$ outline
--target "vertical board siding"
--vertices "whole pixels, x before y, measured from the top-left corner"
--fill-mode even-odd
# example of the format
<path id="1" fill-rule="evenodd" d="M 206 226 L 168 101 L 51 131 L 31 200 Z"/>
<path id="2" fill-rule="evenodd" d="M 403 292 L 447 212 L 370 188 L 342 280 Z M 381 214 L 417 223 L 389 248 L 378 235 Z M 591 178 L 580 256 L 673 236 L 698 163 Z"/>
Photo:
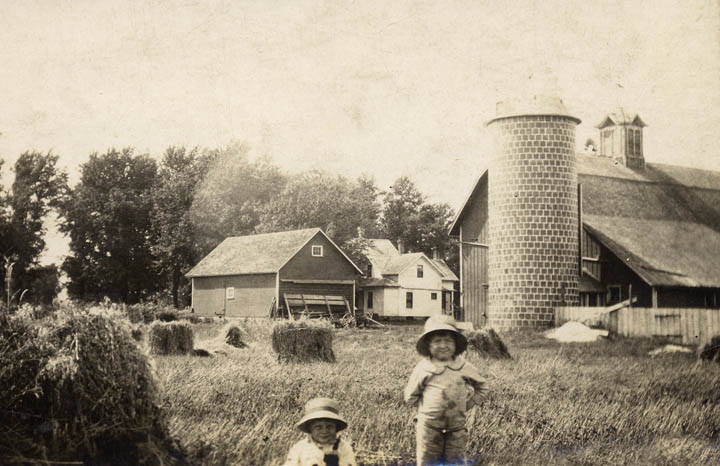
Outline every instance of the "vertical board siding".
<path id="1" fill-rule="evenodd" d="M 671 339 L 678 343 L 689 345 L 705 345 L 715 336 L 720 336 L 720 309 L 690 308 L 624 308 L 610 312 L 602 312 L 602 308 L 592 307 L 560 307 L 555 309 L 555 325 L 559 326 L 568 321 L 588 321 L 597 323 L 617 334 L 629 337 L 659 337 Z"/>
<path id="2" fill-rule="evenodd" d="M 487 300 L 487 279 L 487 261 L 488 249 L 480 246 L 470 245 L 463 245 L 463 284 L 462 282 L 464 316 L 465 320 L 473 323 L 475 327 L 480 327 L 484 326 L 486 322 Z"/>

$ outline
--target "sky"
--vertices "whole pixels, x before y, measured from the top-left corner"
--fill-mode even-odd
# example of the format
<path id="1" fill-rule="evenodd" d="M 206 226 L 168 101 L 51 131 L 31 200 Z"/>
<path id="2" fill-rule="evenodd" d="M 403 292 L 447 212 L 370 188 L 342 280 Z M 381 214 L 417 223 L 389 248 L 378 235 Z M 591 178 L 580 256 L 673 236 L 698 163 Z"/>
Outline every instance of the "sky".
<path id="1" fill-rule="evenodd" d="M 8 170 L 24 150 L 54 151 L 73 183 L 79 179 L 80 167 L 92 153 L 129 146 L 158 158 L 169 145 L 220 147 L 237 140 L 249 144 L 251 156 L 269 156 L 288 173 L 318 168 L 353 178 L 362 173 L 372 174 L 382 189 L 407 174 L 431 202 L 446 202 L 458 210 L 476 178 L 488 166 L 491 147 L 485 122 L 494 117 L 496 101 L 539 94 L 560 96 L 571 114 L 583 120 L 577 129 L 578 150 L 589 136 L 598 141 L 595 125 L 617 106 L 639 114 L 646 124 L 644 146 L 646 161 L 720 170 L 720 0 L 545 1 L 462 1 L 222 0 L 66 1 L 2 0 L 0 20 L 0 149 L 5 187 L 12 180 Z M 63 239 L 51 230 L 48 258 L 63 254 Z"/>

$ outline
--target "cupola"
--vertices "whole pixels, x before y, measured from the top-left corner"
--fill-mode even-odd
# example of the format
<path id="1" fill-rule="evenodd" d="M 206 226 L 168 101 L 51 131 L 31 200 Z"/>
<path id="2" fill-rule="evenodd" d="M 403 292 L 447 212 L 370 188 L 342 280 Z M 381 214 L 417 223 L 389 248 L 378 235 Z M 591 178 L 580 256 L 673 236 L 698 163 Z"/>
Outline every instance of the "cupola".
<path id="1" fill-rule="evenodd" d="M 596 126 L 600 132 L 599 154 L 617 159 L 629 168 L 638 169 L 644 168 L 645 164 L 643 152 L 643 129 L 646 125 L 636 113 L 626 112 L 623 108 L 619 108 L 615 112 L 607 114 L 600 124 Z"/>

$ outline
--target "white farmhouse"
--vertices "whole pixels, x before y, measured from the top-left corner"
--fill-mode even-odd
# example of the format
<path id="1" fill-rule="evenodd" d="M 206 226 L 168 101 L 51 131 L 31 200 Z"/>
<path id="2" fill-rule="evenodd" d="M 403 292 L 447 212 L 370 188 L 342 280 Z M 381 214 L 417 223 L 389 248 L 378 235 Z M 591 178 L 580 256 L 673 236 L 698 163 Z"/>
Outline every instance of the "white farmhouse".
<path id="1" fill-rule="evenodd" d="M 366 271 L 366 277 L 359 282 L 362 293 L 363 308 L 366 313 L 386 317 L 426 317 L 452 312 L 454 283 L 460 281 L 444 261 L 436 257 L 430 258 L 422 253 L 402 253 L 402 244 L 399 244 L 400 250 L 396 249 L 392 242 L 386 239 L 370 239 L 367 256 L 371 264 Z"/>

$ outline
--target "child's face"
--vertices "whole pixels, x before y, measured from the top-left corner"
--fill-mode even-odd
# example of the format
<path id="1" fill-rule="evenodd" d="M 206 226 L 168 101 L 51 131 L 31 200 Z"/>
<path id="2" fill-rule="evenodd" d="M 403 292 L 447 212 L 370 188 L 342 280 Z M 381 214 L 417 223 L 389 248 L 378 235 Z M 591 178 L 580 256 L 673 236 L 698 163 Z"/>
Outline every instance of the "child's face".
<path id="1" fill-rule="evenodd" d="M 325 419 L 311 420 L 310 429 L 310 435 L 315 442 L 323 444 L 331 444 L 335 442 L 337 433 L 337 425 L 334 421 Z"/>
<path id="2" fill-rule="evenodd" d="M 429 343 L 429 350 L 432 358 L 441 361 L 447 361 L 452 359 L 455 355 L 456 345 L 455 339 L 452 333 L 444 331 L 445 332 L 439 332 L 430 336 Z"/>

